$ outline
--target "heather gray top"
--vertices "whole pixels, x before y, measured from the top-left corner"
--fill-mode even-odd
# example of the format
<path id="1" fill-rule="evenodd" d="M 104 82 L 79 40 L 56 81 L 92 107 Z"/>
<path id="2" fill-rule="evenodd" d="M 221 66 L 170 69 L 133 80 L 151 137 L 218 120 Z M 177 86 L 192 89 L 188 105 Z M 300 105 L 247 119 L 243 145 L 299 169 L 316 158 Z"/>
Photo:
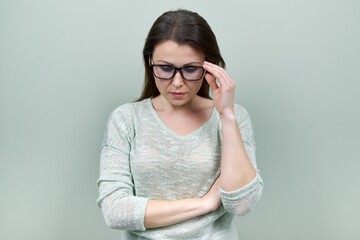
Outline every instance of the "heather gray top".
<path id="1" fill-rule="evenodd" d="M 196 197 L 201 197 L 206 194 L 220 173 L 221 145 L 221 127 L 219 115 L 214 107 L 208 121 L 195 131 L 185 136 L 178 135 L 166 126 L 159 117 L 153 107 L 150 98 L 139 102 L 123 104 L 111 113 L 108 121 L 101 152 L 99 186 L 99 197 L 97 201 L 102 210 L 106 222 L 109 227 L 126 230 L 122 232 L 123 239 L 133 240 L 138 239 L 215 239 L 237 239 L 236 230 L 232 225 L 233 215 L 243 215 L 250 212 L 261 196 L 263 183 L 258 171 L 255 179 L 245 187 L 232 192 L 221 191 L 222 206 L 218 210 L 202 216 L 167 227 L 151 229 L 145 229 L 144 224 L 145 210 L 149 199 L 171 200 Z M 240 128 L 245 146 L 252 163 L 256 169 L 254 136 L 250 119 L 246 110 L 236 103 L 235 110 L 238 124 Z"/>

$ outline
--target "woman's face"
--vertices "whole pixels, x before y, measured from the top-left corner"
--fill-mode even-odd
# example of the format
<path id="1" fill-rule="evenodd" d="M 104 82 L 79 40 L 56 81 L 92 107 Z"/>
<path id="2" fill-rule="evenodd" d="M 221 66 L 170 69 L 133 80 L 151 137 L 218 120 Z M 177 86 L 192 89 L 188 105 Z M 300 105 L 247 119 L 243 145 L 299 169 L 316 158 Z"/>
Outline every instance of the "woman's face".
<path id="1" fill-rule="evenodd" d="M 202 67 L 205 59 L 204 54 L 196 50 L 189 45 L 181 45 L 169 40 L 161 43 L 156 46 L 152 55 L 151 64 L 162 65 L 166 65 L 178 68 L 186 66 Z M 174 77 L 168 80 L 159 79 L 158 77 L 154 76 L 156 85 L 162 98 L 173 107 L 178 107 L 190 104 L 196 95 L 202 85 L 203 79 L 193 81 L 185 80 L 181 75 L 179 71 L 177 71 L 174 76 Z M 192 68 L 202 74 L 203 69 L 201 68 Z M 161 68 L 162 73 L 168 70 Z M 188 73 L 193 74 L 191 67 Z"/>

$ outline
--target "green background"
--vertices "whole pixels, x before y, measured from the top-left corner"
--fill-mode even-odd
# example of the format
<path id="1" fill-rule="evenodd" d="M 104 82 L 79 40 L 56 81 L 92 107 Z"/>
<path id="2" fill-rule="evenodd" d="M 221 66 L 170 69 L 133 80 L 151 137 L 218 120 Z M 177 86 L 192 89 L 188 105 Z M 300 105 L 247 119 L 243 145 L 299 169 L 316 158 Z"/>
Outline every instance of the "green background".
<path id="1" fill-rule="evenodd" d="M 342 0 L 258 0 L 226 1 L 199 0 L 167 1 L 153 0 L 149 1 L 39 0 L 0 0 L 0 206 L 0 239 L 119 239 L 119 231 L 106 228 L 100 209 L 96 206 L 99 151 L 106 120 L 110 112 L 120 104 L 134 100 L 140 94 L 143 78 L 141 53 L 146 35 L 155 18 L 165 11 L 181 7 L 196 11 L 206 18 L 216 34 L 229 73 L 237 83 L 236 101 L 246 107 L 252 116 L 258 148 L 257 159 L 265 185 L 262 199 L 252 213 L 235 221 L 241 239 L 261 240 L 266 239 L 290 240 L 313 239 L 341 240 L 360 239 L 359 222 L 360 207 L 359 148 L 360 96 L 360 1 Z"/>

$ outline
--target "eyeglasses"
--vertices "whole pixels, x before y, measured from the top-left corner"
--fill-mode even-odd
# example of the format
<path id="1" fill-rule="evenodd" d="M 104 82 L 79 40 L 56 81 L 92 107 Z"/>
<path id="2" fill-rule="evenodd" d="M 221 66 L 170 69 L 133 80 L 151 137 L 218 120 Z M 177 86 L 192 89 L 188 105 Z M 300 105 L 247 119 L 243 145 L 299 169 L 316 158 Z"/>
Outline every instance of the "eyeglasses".
<path id="1" fill-rule="evenodd" d="M 178 68 L 175 67 L 171 65 L 150 64 L 150 66 L 152 70 L 153 75 L 158 78 L 164 80 L 168 80 L 172 79 L 175 75 L 177 71 L 179 71 L 182 78 L 189 81 L 196 81 L 202 79 L 204 75 L 205 71 L 202 67 L 198 66 L 186 66 Z"/>

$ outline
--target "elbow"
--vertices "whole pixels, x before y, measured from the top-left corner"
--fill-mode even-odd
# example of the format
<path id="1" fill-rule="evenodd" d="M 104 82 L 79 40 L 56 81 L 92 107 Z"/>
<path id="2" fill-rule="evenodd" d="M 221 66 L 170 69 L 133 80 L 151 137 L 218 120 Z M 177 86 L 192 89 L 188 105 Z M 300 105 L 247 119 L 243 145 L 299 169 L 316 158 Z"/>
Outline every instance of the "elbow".
<path id="1" fill-rule="evenodd" d="M 115 219 L 110 216 L 106 215 L 104 215 L 104 217 L 105 223 L 108 228 L 115 229 L 123 229 L 121 225 L 120 226 L 116 220 L 115 222 Z"/>
<path id="2" fill-rule="evenodd" d="M 251 212 L 255 207 L 257 203 L 260 199 L 262 194 L 263 189 L 263 185 L 259 183 L 258 187 L 251 192 L 248 196 L 244 198 L 240 201 L 232 206 L 229 210 L 238 216 L 243 216 Z"/>
<path id="3" fill-rule="evenodd" d="M 144 226 L 144 209 L 146 206 L 146 199 L 140 199 L 139 204 L 132 204 L 130 198 L 116 199 L 107 198 L 102 201 L 101 206 L 102 213 L 106 224 L 109 228 L 123 230 L 131 230 L 142 231 L 146 230 Z"/>
<path id="4" fill-rule="evenodd" d="M 111 216 L 108 216 L 104 215 L 104 218 L 106 226 L 111 229 L 124 230 L 131 230 L 127 224 L 124 222 L 118 220 L 120 219 L 116 219 Z"/>
<path id="5" fill-rule="evenodd" d="M 118 229 L 123 230 L 131 228 L 131 226 L 129 226 L 129 223 L 132 222 L 127 213 L 126 215 L 126 210 L 124 204 L 122 204 L 121 200 L 112 198 L 107 198 L 102 199 L 102 201 L 98 202 L 99 207 L 100 206 L 105 223 L 109 228 L 114 229 Z"/>
<path id="6" fill-rule="evenodd" d="M 246 189 L 241 189 L 237 191 L 228 193 L 223 193 L 225 198 L 223 198 L 223 205 L 225 210 L 238 216 L 243 216 L 251 212 L 252 211 L 259 200 L 261 198 L 263 190 L 263 184 L 260 178 L 259 177 L 258 181 L 255 181 L 248 186 L 247 185 Z"/>
<path id="7" fill-rule="evenodd" d="M 124 219 L 120 216 L 113 210 L 111 206 L 107 206 L 104 204 L 103 203 L 101 207 L 103 216 L 106 226 L 112 229 L 120 229 L 122 230 L 127 228 L 125 222 L 126 224 L 126 219 Z"/>

